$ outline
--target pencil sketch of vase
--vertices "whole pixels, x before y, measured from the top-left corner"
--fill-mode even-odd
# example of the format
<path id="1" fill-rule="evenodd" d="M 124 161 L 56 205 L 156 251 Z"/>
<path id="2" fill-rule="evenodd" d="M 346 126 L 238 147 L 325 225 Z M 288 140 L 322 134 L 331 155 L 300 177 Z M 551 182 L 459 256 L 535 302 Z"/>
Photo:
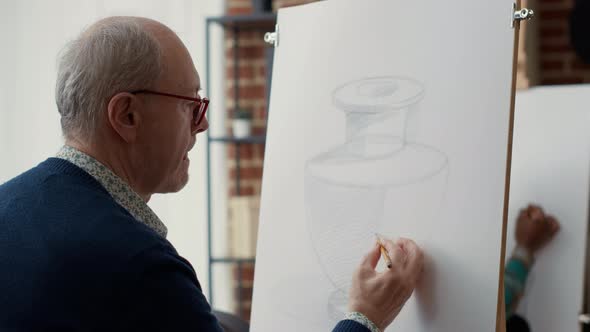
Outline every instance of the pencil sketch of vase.
<path id="1" fill-rule="evenodd" d="M 339 319 L 346 310 L 347 294 L 353 273 L 377 232 L 392 237 L 397 235 L 396 220 L 411 220 L 413 226 L 407 227 L 408 222 L 404 223 L 404 231 L 411 234 L 411 228 L 424 229 L 433 218 L 433 211 L 440 206 L 445 189 L 448 172 L 448 161 L 446 155 L 432 146 L 407 140 L 408 113 L 415 111 L 424 94 L 424 88 L 418 81 L 408 78 L 388 76 L 368 78 L 350 82 L 335 89 L 332 96 L 334 105 L 346 114 L 345 141 L 342 145 L 317 155 L 305 163 L 305 199 L 307 224 L 314 250 L 324 273 L 336 289 L 328 300 L 329 315 L 334 319 Z"/>

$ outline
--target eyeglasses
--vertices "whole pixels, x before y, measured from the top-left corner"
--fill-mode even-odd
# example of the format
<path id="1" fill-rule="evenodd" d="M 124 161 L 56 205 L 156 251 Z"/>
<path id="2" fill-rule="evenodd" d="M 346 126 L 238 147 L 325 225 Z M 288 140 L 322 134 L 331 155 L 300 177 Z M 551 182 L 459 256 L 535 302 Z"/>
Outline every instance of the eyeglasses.
<path id="1" fill-rule="evenodd" d="M 192 101 L 196 103 L 196 105 L 193 111 L 193 117 L 194 125 L 197 126 L 201 123 L 205 116 L 210 100 L 207 98 L 194 97 L 190 97 L 160 92 L 148 90 L 140 90 L 131 92 L 133 94 L 141 94 L 139 93 L 158 95 L 176 98 L 186 100 Z"/>

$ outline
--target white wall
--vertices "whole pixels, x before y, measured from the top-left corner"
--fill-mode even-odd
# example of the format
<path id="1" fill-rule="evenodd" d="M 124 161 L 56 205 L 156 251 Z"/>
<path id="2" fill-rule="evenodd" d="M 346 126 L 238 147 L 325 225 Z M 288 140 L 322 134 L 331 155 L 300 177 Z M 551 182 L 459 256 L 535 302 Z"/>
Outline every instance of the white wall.
<path id="1" fill-rule="evenodd" d="M 55 153 L 63 143 L 59 123 L 59 116 L 54 101 L 57 55 L 66 42 L 74 38 L 85 27 L 102 17 L 114 15 L 146 16 L 161 21 L 176 31 L 190 50 L 203 84 L 205 80 L 205 17 L 221 15 L 224 9 L 224 0 L 171 0 L 167 1 L 123 0 L 82 1 L 70 0 L 32 0 L 18 1 L 0 0 L 0 183 L 32 167 Z M 203 134 L 191 154 L 191 178 L 186 188 L 177 194 L 155 196 L 150 203 L 152 207 L 169 228 L 169 239 L 181 254 L 192 263 L 204 288 L 207 293 L 206 178 L 206 142 Z M 221 31 L 215 30 L 212 50 L 213 79 L 215 95 L 209 95 L 212 101 L 211 112 L 218 112 L 223 109 L 221 77 L 222 73 Z M 224 193 L 224 182 L 220 181 L 213 192 Z M 229 299 L 228 295 L 216 295 L 216 302 L 223 306 L 223 298 Z M 212 128 L 220 127 L 222 123 L 212 123 Z M 220 247 L 225 247 L 223 240 L 219 238 Z M 221 158 L 217 165 L 224 165 Z"/>

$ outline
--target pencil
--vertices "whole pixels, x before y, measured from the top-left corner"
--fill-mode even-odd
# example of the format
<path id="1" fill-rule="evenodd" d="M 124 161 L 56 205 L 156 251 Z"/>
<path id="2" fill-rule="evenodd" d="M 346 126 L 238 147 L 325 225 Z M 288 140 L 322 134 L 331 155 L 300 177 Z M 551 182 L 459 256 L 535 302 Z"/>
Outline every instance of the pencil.
<path id="1" fill-rule="evenodd" d="M 392 267 L 392 263 L 387 251 L 383 245 L 379 236 L 376 232 L 375 235 L 378 243 L 380 247 L 381 254 L 383 257 L 389 269 Z"/>

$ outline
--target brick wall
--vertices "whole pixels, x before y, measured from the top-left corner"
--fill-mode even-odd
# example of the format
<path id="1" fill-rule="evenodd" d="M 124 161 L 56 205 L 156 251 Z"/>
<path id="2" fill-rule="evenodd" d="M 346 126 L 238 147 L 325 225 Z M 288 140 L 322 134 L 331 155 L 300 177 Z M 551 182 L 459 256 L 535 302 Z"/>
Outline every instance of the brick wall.
<path id="1" fill-rule="evenodd" d="M 538 52 L 538 74 L 539 80 L 538 84 L 543 85 L 561 84 L 584 83 L 590 82 L 590 65 L 584 64 L 576 54 L 572 48 L 569 38 L 569 16 L 573 6 L 573 0 L 537 0 L 533 7 L 536 12 L 535 22 L 536 30 L 531 33 L 538 33 L 538 50 L 532 50 Z"/>
<path id="2" fill-rule="evenodd" d="M 264 31 L 241 31 L 238 35 L 238 69 L 239 81 L 238 85 L 239 97 L 239 107 L 252 111 L 253 117 L 253 135 L 261 135 L 265 133 L 266 123 L 266 93 L 267 89 L 266 78 L 267 70 L 265 66 L 265 48 L 269 47 L 263 42 Z M 236 181 L 229 181 L 229 187 L 230 195 L 260 195 L 260 183 L 262 172 L 262 162 L 264 154 L 264 144 L 242 144 L 238 146 L 228 143 L 227 150 L 228 164 L 230 168 L 230 179 L 234 179 L 237 171 L 235 167 L 235 156 L 238 152 L 240 156 L 240 193 L 236 189 Z M 227 134 L 231 135 L 231 123 L 229 119 L 236 106 L 234 101 L 235 95 L 234 64 L 234 38 L 233 33 L 230 29 L 226 34 L 226 78 L 225 83 L 226 95 Z M 235 10 L 241 11 L 245 7 L 235 7 Z M 244 0 L 230 0 L 240 3 Z"/>

